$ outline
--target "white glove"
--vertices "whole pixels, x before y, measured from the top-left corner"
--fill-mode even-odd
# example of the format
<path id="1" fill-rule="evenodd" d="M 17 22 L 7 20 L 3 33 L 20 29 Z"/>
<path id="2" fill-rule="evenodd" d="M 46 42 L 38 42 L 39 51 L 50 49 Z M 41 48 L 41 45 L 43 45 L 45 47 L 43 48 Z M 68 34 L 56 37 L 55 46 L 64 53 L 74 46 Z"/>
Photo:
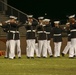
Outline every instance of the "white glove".
<path id="1" fill-rule="evenodd" d="M 65 27 L 62 29 L 66 29 L 66 27 Z"/>
<path id="2" fill-rule="evenodd" d="M 30 23 L 29 21 L 28 25 L 32 25 L 31 21 Z"/>
<path id="3" fill-rule="evenodd" d="M 5 23 L 9 23 L 10 21 L 11 20 L 7 20 L 6 22 L 5 20 Z"/>
<path id="4" fill-rule="evenodd" d="M 0 26 L 2 26 L 2 23 L 0 23 Z"/>

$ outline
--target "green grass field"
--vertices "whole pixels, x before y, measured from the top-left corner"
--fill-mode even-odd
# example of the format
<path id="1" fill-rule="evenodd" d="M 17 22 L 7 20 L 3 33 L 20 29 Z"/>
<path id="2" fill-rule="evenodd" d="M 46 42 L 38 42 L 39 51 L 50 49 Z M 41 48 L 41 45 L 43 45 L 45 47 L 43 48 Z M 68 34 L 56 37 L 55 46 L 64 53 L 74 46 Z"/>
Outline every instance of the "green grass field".
<path id="1" fill-rule="evenodd" d="M 46 58 L 40 58 L 28 59 L 24 56 L 26 55 L 22 55 L 22 58 L 20 59 L 17 58 L 12 60 L 8 59 L 4 59 L 4 56 L 0 56 L 0 75 L 76 75 L 76 58 L 74 59 L 69 59 L 68 56 L 59 58 L 48 58 L 50 57 Z"/>

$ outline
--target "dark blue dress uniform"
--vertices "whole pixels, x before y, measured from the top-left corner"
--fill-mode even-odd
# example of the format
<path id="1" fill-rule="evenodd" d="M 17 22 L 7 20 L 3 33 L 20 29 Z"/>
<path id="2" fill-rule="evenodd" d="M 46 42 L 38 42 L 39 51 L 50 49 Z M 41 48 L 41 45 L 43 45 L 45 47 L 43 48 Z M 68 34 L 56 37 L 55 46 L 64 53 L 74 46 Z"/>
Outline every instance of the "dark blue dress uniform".
<path id="1" fill-rule="evenodd" d="M 15 28 L 16 24 L 14 23 L 7 23 L 7 24 L 2 26 L 3 28 L 7 28 L 8 29 L 7 34 L 7 39 L 9 42 L 9 50 L 10 48 L 9 58 L 12 59 L 14 58 L 15 46 L 15 40 L 14 42 L 15 38 Z"/>
<path id="2" fill-rule="evenodd" d="M 65 53 L 66 55 L 69 50 L 71 46 L 71 38 L 70 29 L 67 29 L 66 31 L 68 39 L 67 42 L 67 44 L 64 49 L 62 53 L 62 57 L 63 55 L 64 57 Z"/>
<path id="3" fill-rule="evenodd" d="M 69 57 L 73 57 L 75 55 L 76 57 L 76 25 L 75 21 L 73 25 L 71 22 L 70 26 L 71 38 L 71 45 L 69 55 Z"/>
<path id="4" fill-rule="evenodd" d="M 50 24 L 49 24 L 45 26 L 47 27 L 46 28 L 47 40 L 51 40 L 52 36 L 52 28 Z"/>
<path id="5" fill-rule="evenodd" d="M 52 29 L 51 24 L 47 24 L 46 27 L 47 40 L 47 49 L 50 57 L 52 57 L 53 53 L 52 55 L 52 50 L 50 44 L 50 43 L 52 36 Z"/>
<path id="6" fill-rule="evenodd" d="M 31 25 L 27 24 L 25 25 L 26 31 L 26 39 L 35 39 L 35 34 L 36 26 L 39 24 L 35 21 L 33 21 Z"/>
<path id="7" fill-rule="evenodd" d="M 53 30 L 53 35 L 54 47 L 54 57 L 60 57 L 60 52 L 62 40 L 62 34 L 61 36 L 62 30 L 60 27 L 54 27 Z"/>
<path id="8" fill-rule="evenodd" d="M 7 40 L 15 39 L 13 40 L 18 39 L 20 38 L 16 36 L 17 37 L 13 36 L 15 37 L 12 36 L 16 33 L 15 32 L 17 24 L 13 23 L 9 23 L 7 24 L 2 26 L 2 28 L 3 28 L 7 29 L 4 31 L 7 31 Z"/>
<path id="9" fill-rule="evenodd" d="M 35 37 L 36 39 L 35 35 L 36 31 L 35 33 L 36 29 L 37 24 L 38 25 L 37 21 L 32 20 L 34 21 L 31 23 L 31 24 L 30 26 L 28 22 L 25 26 L 26 30 L 26 39 L 27 45 L 26 50 L 27 58 L 31 57 L 32 59 L 34 56 L 35 44 Z"/>
<path id="10" fill-rule="evenodd" d="M 58 27 L 54 27 L 53 30 L 53 41 L 56 42 L 61 42 L 62 41 L 62 37 L 61 32 L 62 34 L 62 30 L 59 26 L 59 29 Z"/>
<path id="11" fill-rule="evenodd" d="M 6 25 L 1 26 L 5 29 L 3 30 L 6 31 L 8 33 L 7 38 L 9 40 L 13 39 L 16 40 L 20 39 L 19 32 L 18 28 L 22 26 L 19 26 L 15 23 L 10 23 Z M 14 37 L 12 36 L 15 35 Z M 14 31 L 16 32 L 13 32 Z"/>
<path id="12" fill-rule="evenodd" d="M 71 41 L 71 35 L 70 30 L 67 30 L 68 40 L 69 41 Z"/>
<path id="13" fill-rule="evenodd" d="M 36 29 L 37 30 L 38 38 L 38 42 L 39 48 L 38 53 L 38 57 L 41 57 L 41 53 L 43 57 L 47 57 L 47 38 L 46 29 L 46 25 L 38 25 Z"/>
<path id="14" fill-rule="evenodd" d="M 18 29 L 20 26 L 19 26 L 15 23 L 8 23 L 4 25 L 3 24 L 2 28 L 6 28 L 7 30 L 7 39 L 9 42 L 10 53 L 9 54 L 9 58 L 13 59 L 15 55 L 15 48 L 16 40 L 18 43 L 17 46 L 18 44 L 18 52 L 22 52 L 21 51 L 21 50 L 19 46 L 20 46 L 20 41 L 18 41 L 17 40 L 20 40 L 20 37 Z M 21 54 L 22 53 L 20 53 L 20 54 Z"/>
<path id="15" fill-rule="evenodd" d="M 17 52 L 18 58 L 21 58 L 21 52 L 20 41 L 20 37 L 19 28 L 23 26 L 24 25 L 19 24 L 21 25 L 16 24 L 15 29 L 15 40 L 14 38 L 15 42 L 15 46 L 17 46 Z M 15 53 L 14 52 L 14 54 L 15 54 Z M 15 58 L 15 55 L 14 56 Z"/>
<path id="16" fill-rule="evenodd" d="M 71 34 L 71 39 L 74 38 L 76 38 L 76 23 L 74 24 L 70 24 L 70 28 Z"/>
<path id="17" fill-rule="evenodd" d="M 36 29 L 38 34 L 38 40 L 46 40 L 47 39 L 46 30 L 46 26 L 40 25 L 38 25 Z"/>

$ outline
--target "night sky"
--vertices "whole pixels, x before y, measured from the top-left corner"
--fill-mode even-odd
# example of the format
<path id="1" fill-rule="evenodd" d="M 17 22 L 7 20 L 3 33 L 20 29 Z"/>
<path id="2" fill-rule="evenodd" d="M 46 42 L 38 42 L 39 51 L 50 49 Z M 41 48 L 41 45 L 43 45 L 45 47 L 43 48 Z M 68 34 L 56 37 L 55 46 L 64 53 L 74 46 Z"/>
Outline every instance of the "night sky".
<path id="1" fill-rule="evenodd" d="M 18 9 L 26 13 L 27 14 L 33 14 L 36 19 L 38 16 L 44 16 L 45 14 L 46 12 L 47 14 L 47 16 L 45 17 L 52 19 L 58 19 L 65 20 L 67 15 L 69 15 L 76 14 L 76 1 L 74 0 L 8 0 L 8 4 L 9 4 Z"/>

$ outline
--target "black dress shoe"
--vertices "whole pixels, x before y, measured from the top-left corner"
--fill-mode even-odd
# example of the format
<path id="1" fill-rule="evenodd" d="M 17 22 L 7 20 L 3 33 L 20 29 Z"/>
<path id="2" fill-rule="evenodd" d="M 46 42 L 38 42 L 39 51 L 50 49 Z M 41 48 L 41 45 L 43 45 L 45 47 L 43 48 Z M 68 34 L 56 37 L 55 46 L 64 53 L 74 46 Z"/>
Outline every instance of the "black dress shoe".
<path id="1" fill-rule="evenodd" d="M 31 58 L 27 56 L 27 59 L 29 59 Z"/>
<path id="2" fill-rule="evenodd" d="M 16 57 L 13 58 L 16 59 Z"/>
<path id="3" fill-rule="evenodd" d="M 60 54 L 64 57 L 65 54 L 63 53 Z"/>
<path id="4" fill-rule="evenodd" d="M 46 58 L 44 55 L 43 58 Z"/>
<path id="5" fill-rule="evenodd" d="M 74 59 L 74 57 L 69 57 L 69 59 Z"/>
<path id="6" fill-rule="evenodd" d="M 38 57 L 36 58 L 40 58 L 42 57 Z"/>
<path id="7" fill-rule="evenodd" d="M 6 59 L 9 57 L 4 57 Z"/>
<path id="8" fill-rule="evenodd" d="M 31 57 L 31 59 L 34 59 L 34 57 Z"/>
<path id="9" fill-rule="evenodd" d="M 53 55 L 52 55 L 49 57 L 53 57 Z"/>
<path id="10" fill-rule="evenodd" d="M 72 57 L 76 57 L 76 55 L 75 55 Z"/>
<path id="11" fill-rule="evenodd" d="M 21 57 L 19 57 L 17 58 L 21 59 Z"/>

